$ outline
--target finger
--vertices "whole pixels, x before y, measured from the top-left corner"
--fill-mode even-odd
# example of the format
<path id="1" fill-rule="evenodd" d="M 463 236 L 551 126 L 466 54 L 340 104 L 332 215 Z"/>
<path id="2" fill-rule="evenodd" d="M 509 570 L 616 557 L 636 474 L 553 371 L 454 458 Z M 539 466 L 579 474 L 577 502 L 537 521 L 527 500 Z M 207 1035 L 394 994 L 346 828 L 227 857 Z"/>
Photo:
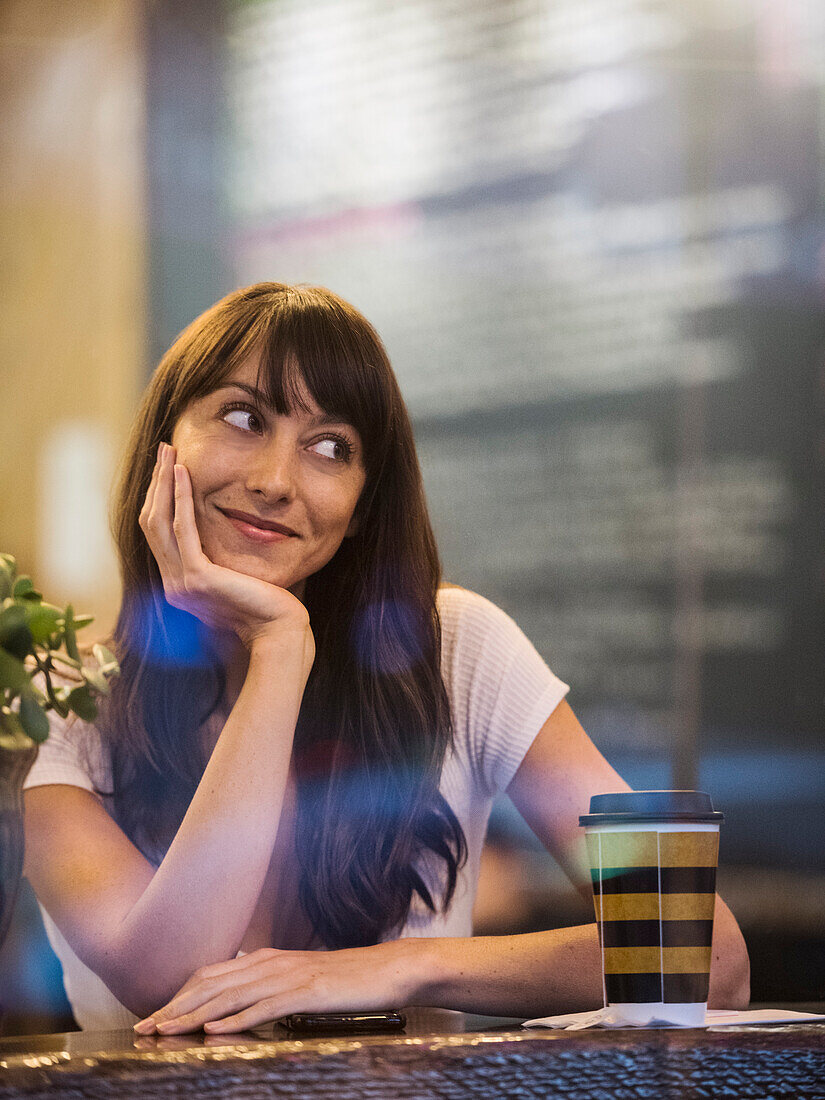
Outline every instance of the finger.
<path id="1" fill-rule="evenodd" d="M 306 1010 L 310 1002 L 310 992 L 304 988 L 268 996 L 240 1011 L 227 1016 L 204 1023 L 203 1030 L 212 1035 L 243 1031 L 274 1021 L 292 1012 Z"/>
<path id="2" fill-rule="evenodd" d="M 273 975 L 272 967 L 264 961 L 239 972 L 227 973 L 215 979 L 210 979 L 196 987 L 187 995 L 170 1003 L 168 1008 L 155 1015 L 156 1027 L 164 1033 L 174 1033 L 180 1024 L 187 1029 L 200 1026 L 206 1021 L 217 1018 L 245 1007 L 259 1000 L 283 982 L 282 977 Z M 166 1024 L 176 1025 L 167 1029 Z"/>
<path id="3" fill-rule="evenodd" d="M 267 948 L 244 954 L 216 963 L 205 965 L 194 972 L 177 993 L 173 1001 L 196 984 L 206 981 L 219 978 L 225 975 L 247 970 L 278 954 L 276 950 Z"/>
<path id="4" fill-rule="evenodd" d="M 270 949 L 263 949 L 244 956 L 204 967 L 196 971 L 172 999 L 164 1006 L 139 1023 L 146 1024 L 151 1020 L 155 1027 L 160 1023 L 175 1019 L 193 1011 L 207 1002 L 213 1000 L 226 990 L 251 981 L 259 981 L 271 972 L 272 961 L 277 952 Z"/>
<path id="5" fill-rule="evenodd" d="M 174 519 L 173 528 L 184 573 L 201 568 L 208 560 L 203 552 L 195 517 L 191 480 L 187 468 L 180 464 L 174 464 Z"/>
<path id="6" fill-rule="evenodd" d="M 147 540 L 160 569 L 165 589 L 170 594 L 182 588 L 182 568 L 179 551 L 172 527 L 173 519 L 173 498 L 171 464 L 171 456 L 173 449 L 161 443 L 162 455 L 156 470 L 155 488 L 152 497 L 151 507 L 147 514 L 144 530 Z"/>
<path id="7" fill-rule="evenodd" d="M 224 1018 L 257 1004 L 272 994 L 272 981 L 271 977 L 230 987 L 226 989 L 194 1010 L 157 1024 L 157 1030 L 164 1035 L 173 1034 L 202 1029 L 207 1022 Z"/>
<path id="8" fill-rule="evenodd" d="M 168 445 L 164 445 L 162 461 L 158 473 L 158 479 L 153 506 L 153 510 L 164 555 L 174 571 L 174 578 L 179 581 L 182 577 L 182 569 L 179 549 L 174 531 L 175 503 L 174 471 L 175 449 Z"/>
<path id="9" fill-rule="evenodd" d="M 143 505 L 139 517 L 140 526 L 143 528 L 150 512 L 153 506 L 161 463 L 163 443 L 159 443 L 156 459 Z"/>

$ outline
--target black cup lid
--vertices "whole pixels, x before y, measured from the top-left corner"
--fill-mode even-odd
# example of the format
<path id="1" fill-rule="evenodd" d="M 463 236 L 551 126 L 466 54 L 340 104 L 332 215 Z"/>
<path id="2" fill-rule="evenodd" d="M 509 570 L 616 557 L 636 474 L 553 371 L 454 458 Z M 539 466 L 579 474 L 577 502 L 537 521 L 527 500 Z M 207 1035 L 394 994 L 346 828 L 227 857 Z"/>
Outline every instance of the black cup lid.
<path id="1" fill-rule="evenodd" d="M 579 816 L 579 825 L 648 823 L 654 821 L 673 822 L 720 823 L 724 820 L 723 813 L 713 810 L 710 796 L 704 792 L 685 790 L 622 792 L 595 795 L 591 797 L 589 814 Z"/>

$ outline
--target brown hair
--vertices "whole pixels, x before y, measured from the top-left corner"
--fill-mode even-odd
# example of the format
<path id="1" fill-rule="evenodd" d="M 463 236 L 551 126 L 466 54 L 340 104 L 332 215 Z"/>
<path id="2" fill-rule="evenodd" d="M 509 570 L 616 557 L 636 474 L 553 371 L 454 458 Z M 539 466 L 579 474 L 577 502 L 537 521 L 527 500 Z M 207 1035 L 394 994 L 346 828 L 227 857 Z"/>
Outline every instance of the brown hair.
<path id="1" fill-rule="evenodd" d="M 121 826 L 148 857 L 158 861 L 179 825 L 206 766 L 199 731 L 224 697 L 225 674 L 204 623 L 166 603 L 158 567 L 138 522 L 160 441 L 169 441 L 178 418 L 189 403 L 214 391 L 252 350 L 261 353 L 260 385 L 273 408 L 282 415 L 297 407 L 301 380 L 320 408 L 354 425 L 363 440 L 366 483 L 357 507 L 360 523 L 327 565 L 307 580 L 304 596 L 316 642 L 316 659 L 306 687 L 295 734 L 301 902 L 317 934 L 328 947 L 365 945 L 401 928 L 416 893 L 430 909 L 449 905 L 467 848 L 462 828 L 437 786 L 452 735 L 449 702 L 440 672 L 440 623 L 436 603 L 441 567 L 427 510 L 409 417 L 383 346 L 372 326 L 352 306 L 324 288 L 263 283 L 230 294 L 197 319 L 179 337 L 161 361 L 144 396 L 124 457 L 111 518 L 122 571 L 123 600 L 111 644 L 123 668 L 97 722 L 112 751 L 114 810 Z M 442 869 L 426 882 L 418 870 L 434 856 Z"/>

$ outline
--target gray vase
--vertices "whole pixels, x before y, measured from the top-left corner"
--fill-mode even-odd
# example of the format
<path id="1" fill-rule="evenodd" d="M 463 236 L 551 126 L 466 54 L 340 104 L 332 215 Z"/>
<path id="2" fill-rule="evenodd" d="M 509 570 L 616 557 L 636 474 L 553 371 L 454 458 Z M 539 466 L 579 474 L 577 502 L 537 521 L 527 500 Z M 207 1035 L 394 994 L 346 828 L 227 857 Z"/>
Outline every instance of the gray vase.
<path id="1" fill-rule="evenodd" d="M 38 745 L 32 744 L 21 748 L 11 749 L 0 747 L 0 948 L 4 942 L 17 898 L 22 873 L 24 852 L 24 827 L 22 789 L 24 781 L 37 756 Z"/>

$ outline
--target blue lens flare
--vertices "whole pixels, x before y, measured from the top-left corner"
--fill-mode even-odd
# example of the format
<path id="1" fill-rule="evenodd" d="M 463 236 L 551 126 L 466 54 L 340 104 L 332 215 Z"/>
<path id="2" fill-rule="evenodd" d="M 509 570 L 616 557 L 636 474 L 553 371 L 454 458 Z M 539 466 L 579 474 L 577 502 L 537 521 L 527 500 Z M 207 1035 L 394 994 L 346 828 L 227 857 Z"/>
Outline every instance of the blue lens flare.
<path id="1" fill-rule="evenodd" d="M 167 603 L 162 594 L 149 590 L 141 594 L 137 612 L 137 640 L 146 653 L 148 660 L 155 664 L 177 667 L 204 668 L 214 665 L 214 654 L 209 645 L 209 630 L 198 618 Z"/>

